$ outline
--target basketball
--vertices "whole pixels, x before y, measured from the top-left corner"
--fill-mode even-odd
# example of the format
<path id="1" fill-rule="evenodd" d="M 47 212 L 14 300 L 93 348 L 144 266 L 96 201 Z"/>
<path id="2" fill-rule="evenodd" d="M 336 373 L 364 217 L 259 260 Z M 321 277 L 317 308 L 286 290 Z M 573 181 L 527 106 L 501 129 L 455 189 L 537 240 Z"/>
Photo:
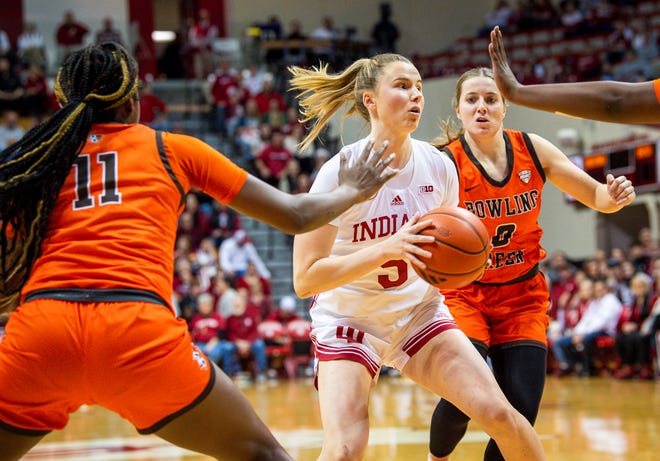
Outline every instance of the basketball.
<path id="1" fill-rule="evenodd" d="M 482 275 L 489 257 L 491 248 L 490 237 L 485 226 L 478 217 L 466 209 L 458 207 L 440 207 L 429 211 L 420 218 L 420 222 L 429 220 L 434 223 L 419 233 L 436 237 L 434 242 L 417 244 L 419 247 L 432 253 L 429 258 L 418 257 L 428 266 L 423 270 L 413 264 L 414 269 L 420 277 L 428 283 L 438 288 L 461 288 L 471 283 Z"/>

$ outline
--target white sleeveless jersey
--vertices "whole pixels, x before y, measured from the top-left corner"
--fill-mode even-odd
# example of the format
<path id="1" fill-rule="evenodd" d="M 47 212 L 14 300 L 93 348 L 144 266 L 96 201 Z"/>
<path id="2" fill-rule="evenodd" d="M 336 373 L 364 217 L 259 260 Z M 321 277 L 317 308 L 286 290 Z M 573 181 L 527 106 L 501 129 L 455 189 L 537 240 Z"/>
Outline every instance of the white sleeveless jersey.
<path id="1" fill-rule="evenodd" d="M 330 257 L 354 253 L 360 249 L 374 244 L 392 235 L 417 212 L 421 214 L 440 206 L 458 206 L 458 180 L 456 168 L 450 159 L 428 143 L 412 139 L 412 156 L 399 174 L 386 183 L 373 198 L 353 206 L 330 224 L 338 227 L 337 237 L 332 247 Z M 313 319 L 318 313 L 318 320 L 326 315 L 344 317 L 367 317 L 372 321 L 393 326 L 398 321 L 414 306 L 421 304 L 441 304 L 443 299 L 436 288 L 432 287 L 417 276 L 410 264 L 403 260 L 392 260 L 375 270 L 344 286 L 319 294 L 311 311 Z M 339 154 L 323 165 L 311 188 L 311 192 L 328 192 L 338 187 Z M 361 154 L 367 141 L 363 139 L 342 149 L 350 164 Z"/>

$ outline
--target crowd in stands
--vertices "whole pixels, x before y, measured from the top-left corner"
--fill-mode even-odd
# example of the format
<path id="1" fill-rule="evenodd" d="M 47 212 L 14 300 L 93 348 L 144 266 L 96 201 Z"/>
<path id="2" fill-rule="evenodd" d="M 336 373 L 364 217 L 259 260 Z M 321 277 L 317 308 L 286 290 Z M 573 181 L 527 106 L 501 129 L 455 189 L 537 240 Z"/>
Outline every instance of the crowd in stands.
<path id="1" fill-rule="evenodd" d="M 271 276 L 235 211 L 195 191 L 189 193 L 180 219 L 175 252 L 174 296 L 172 301 L 180 316 L 188 322 L 193 341 L 232 377 L 248 371 L 258 380 L 283 369 L 290 378 L 308 367 L 310 358 L 309 323 L 296 313 L 295 297 L 272 298 Z M 278 82 L 283 78 L 271 64 L 283 62 L 304 65 L 321 58 L 337 65 L 336 48 L 287 49 L 285 54 L 269 51 L 265 64 L 249 63 L 244 68 L 231 60 L 217 60 L 210 47 L 219 32 L 202 10 L 164 51 L 158 62 L 159 75 L 147 75 L 140 83 L 141 122 L 161 130 L 177 129 L 168 118 L 168 104 L 151 90 L 155 79 L 192 78 L 207 82 L 208 128 L 231 147 L 227 154 L 244 168 L 275 187 L 293 193 L 308 191 L 317 171 L 335 149 L 331 137 L 304 152 L 297 148 L 307 128 L 298 121 L 298 107 Z M 561 252 L 548 259 L 544 269 L 551 283 L 552 305 L 549 330 L 549 372 L 560 375 L 607 373 L 622 379 L 651 379 L 658 372 L 656 336 L 660 328 L 660 248 L 649 240 L 649 229 L 641 230 L 638 242 L 625 251 L 615 248 L 608 255 L 601 251 L 586 261 L 572 261 Z M 592 49 L 590 41 L 584 41 L 582 54 L 567 52 L 547 58 L 532 46 L 526 66 L 520 68 L 523 83 L 599 79 L 646 80 L 657 75 L 659 36 L 648 23 L 627 21 L 636 11 L 635 1 L 566 0 L 556 5 L 549 0 L 524 0 L 511 7 L 507 0 L 499 0 L 485 16 L 483 29 L 475 31 L 475 39 L 498 24 L 509 38 L 514 34 L 559 27 L 563 40 L 597 35 L 605 38 L 604 48 Z M 26 130 L 18 121 L 25 116 L 37 122 L 50 113 L 54 103 L 44 76 L 48 67 L 43 38 L 34 23 L 27 23 L 14 48 L 0 29 L 0 150 L 20 138 Z M 286 33 L 275 15 L 260 25 L 264 37 L 293 39 L 320 38 L 333 40 L 351 35 L 338 32 L 329 16 L 312 32 L 306 35 L 300 22 L 293 19 Z M 56 31 L 59 60 L 82 45 L 90 29 L 76 20 L 73 12 L 66 12 Z M 373 47 L 366 51 L 395 51 L 399 32 L 388 6 L 381 6 L 381 18 L 372 31 Z M 464 59 L 466 55 L 448 50 L 441 67 L 433 67 L 419 56 L 419 65 L 426 76 L 457 74 L 476 64 Z M 123 41 L 109 17 L 95 36 L 96 41 Z"/>
<path id="2" fill-rule="evenodd" d="M 281 371 L 292 377 L 305 370 L 311 359 L 311 342 L 307 336 L 301 348 L 295 355 L 292 345 L 295 339 L 300 344 L 300 335 L 286 329 L 290 321 L 299 320 L 304 324 L 296 326 L 309 333 L 309 322 L 297 315 L 295 296 L 285 296 L 278 300 L 273 298 L 270 272 L 242 224 L 240 215 L 228 207 L 197 191 L 187 194 L 185 207 L 180 218 L 175 249 L 175 268 L 173 302 L 180 316 L 188 322 L 193 341 L 230 376 L 237 377 L 248 375 L 257 380 L 278 376 Z M 306 366 L 290 368 L 295 356 L 304 358 L 298 364 Z"/>
<path id="3" fill-rule="evenodd" d="M 660 371 L 657 364 L 660 326 L 660 246 L 652 241 L 650 229 L 645 227 L 639 231 L 638 240 L 625 251 L 620 248 L 613 248 L 609 254 L 600 250 L 591 258 L 578 262 L 569 260 L 563 252 L 558 252 L 547 260 L 545 270 L 551 285 L 551 323 L 547 333 L 550 350 L 549 371 L 559 376 L 576 374 L 580 376 L 611 375 L 621 379 L 653 379 Z"/>
<path id="4" fill-rule="evenodd" d="M 483 25 L 473 36 L 463 37 L 439 53 L 429 56 L 417 56 L 415 61 L 425 77 L 459 75 L 471 67 L 489 65 L 486 36 L 496 24 L 503 30 L 512 67 L 521 82 L 527 84 L 598 80 L 642 81 L 655 78 L 660 70 L 660 12 L 654 6 L 656 2 L 629 0 L 563 0 L 556 2 L 549 0 L 522 0 L 514 4 L 508 0 L 496 0 L 493 9 L 485 13 Z"/>

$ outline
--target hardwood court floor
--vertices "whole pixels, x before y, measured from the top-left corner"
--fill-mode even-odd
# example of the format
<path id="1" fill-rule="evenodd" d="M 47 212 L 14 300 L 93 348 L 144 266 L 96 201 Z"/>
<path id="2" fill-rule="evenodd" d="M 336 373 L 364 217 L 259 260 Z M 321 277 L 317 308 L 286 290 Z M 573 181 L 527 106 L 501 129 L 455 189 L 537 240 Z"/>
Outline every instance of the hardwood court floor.
<path id="1" fill-rule="evenodd" d="M 542 438 L 549 461 L 643 461 L 660 460 L 660 381 L 618 381 L 611 378 L 549 378 L 547 383 L 536 429 Z M 130 460 L 145 461 L 166 460 L 199 461 L 211 459 L 175 447 L 153 436 L 139 436 L 133 427 L 115 415 L 99 407 L 94 406 L 84 408 L 75 413 L 65 430 L 51 433 L 25 457 L 25 461 L 44 460 Z M 404 378 L 382 376 L 373 392 L 370 406 L 372 426 L 366 461 L 426 461 L 429 423 L 437 398 Z M 297 461 L 314 461 L 320 450 L 322 436 L 316 392 L 309 378 L 292 381 L 277 381 L 241 386 L 257 411 Z M 472 423 L 465 437 L 453 455 L 455 461 L 481 461 L 487 436 Z"/>

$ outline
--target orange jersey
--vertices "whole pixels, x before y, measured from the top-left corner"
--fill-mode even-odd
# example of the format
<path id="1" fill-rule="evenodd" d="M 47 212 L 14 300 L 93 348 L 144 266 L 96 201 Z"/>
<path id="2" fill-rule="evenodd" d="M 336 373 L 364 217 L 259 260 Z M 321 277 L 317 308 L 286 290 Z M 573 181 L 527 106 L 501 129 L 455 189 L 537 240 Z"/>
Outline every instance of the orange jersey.
<path id="1" fill-rule="evenodd" d="M 655 79 L 653 82 L 656 97 L 660 105 L 660 79 Z"/>
<path id="2" fill-rule="evenodd" d="M 541 208 L 541 195 L 545 180 L 545 174 L 529 138 L 525 133 L 511 130 L 504 130 L 508 170 L 505 178 L 500 181 L 491 178 L 473 154 L 463 136 L 442 149 L 452 156 L 459 172 L 459 205 L 471 211 L 479 217 L 488 229 L 492 243 L 491 264 L 479 282 L 489 284 L 503 284 L 524 276 L 534 269 L 545 256 L 545 252 L 540 244 L 542 230 L 538 223 L 538 219 Z"/>
<path id="3" fill-rule="evenodd" d="M 201 189 L 222 203 L 229 203 L 240 190 L 247 177 L 247 172 L 201 141 L 186 135 L 157 132 L 146 126 L 138 124 L 98 124 L 93 126 L 87 141 L 62 187 L 50 219 L 39 257 L 34 264 L 28 281 L 22 291 L 23 296 L 36 290 L 66 288 L 101 289 L 135 289 L 155 293 L 169 304 L 171 298 L 173 271 L 173 253 L 178 217 L 183 208 L 185 194 L 192 188 Z"/>

